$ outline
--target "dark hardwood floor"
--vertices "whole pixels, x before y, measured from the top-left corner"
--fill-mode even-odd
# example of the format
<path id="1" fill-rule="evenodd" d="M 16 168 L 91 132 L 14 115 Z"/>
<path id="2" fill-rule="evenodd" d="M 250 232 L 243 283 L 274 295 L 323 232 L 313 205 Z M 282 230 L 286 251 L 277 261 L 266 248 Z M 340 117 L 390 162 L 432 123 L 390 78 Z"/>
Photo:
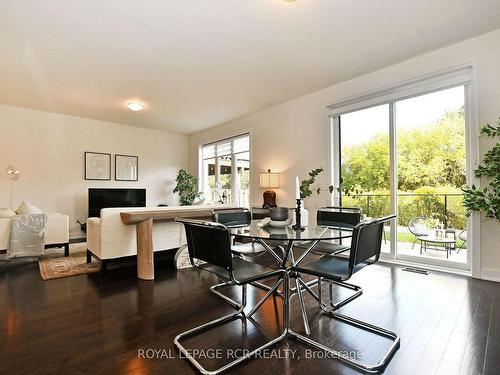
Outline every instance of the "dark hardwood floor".
<path id="1" fill-rule="evenodd" d="M 0 264 L 0 364 L 3 374 L 190 374 L 196 373 L 185 359 L 180 358 L 172 343 L 175 335 L 194 326 L 231 312 L 231 308 L 207 291 L 217 281 L 214 276 L 191 269 L 178 272 L 166 263 L 157 264 L 157 279 L 153 282 L 136 280 L 134 266 L 111 269 L 105 277 L 98 274 L 78 276 L 44 282 L 40 277 L 37 262 L 15 262 L 11 264 Z M 401 335 L 401 346 L 384 373 L 393 374 L 497 374 L 500 361 L 500 284 L 433 272 L 428 276 L 404 272 L 398 266 L 379 264 L 365 268 L 350 280 L 363 287 L 364 295 L 342 308 L 341 312 L 395 331 Z M 274 347 L 275 351 L 261 354 L 263 358 L 249 360 L 229 373 L 248 374 L 293 374 L 311 373 L 355 374 L 359 372 L 333 359 L 321 358 L 321 352 L 308 351 L 304 345 L 290 338 Z M 267 301 L 253 321 L 244 322 L 237 320 L 186 342 L 189 347 L 220 349 L 253 347 L 278 334 L 281 322 L 281 299 Z M 362 361 L 375 361 L 388 342 L 319 314 L 317 306 L 310 297 L 306 297 L 312 335 L 341 350 L 358 351 Z M 303 331 L 297 301 L 294 297 L 292 301 L 292 325 L 296 330 Z M 160 358 L 140 358 L 140 350 L 156 349 Z M 263 293 L 251 287 L 249 291 L 249 305 Z M 220 366 L 225 360 L 206 358 L 203 363 Z M 236 290 L 228 290 L 228 295 L 237 295 Z M 284 358 L 270 358 L 277 354 Z"/>

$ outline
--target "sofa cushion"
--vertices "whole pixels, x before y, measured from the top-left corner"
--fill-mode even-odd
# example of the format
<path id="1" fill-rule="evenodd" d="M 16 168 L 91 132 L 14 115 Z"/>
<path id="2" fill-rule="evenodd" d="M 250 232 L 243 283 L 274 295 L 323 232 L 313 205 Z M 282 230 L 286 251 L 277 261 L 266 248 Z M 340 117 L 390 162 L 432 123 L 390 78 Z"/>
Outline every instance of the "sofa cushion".
<path id="1" fill-rule="evenodd" d="M 57 213 L 47 213 L 47 231 L 45 239 L 45 245 L 69 243 L 69 216 Z M 7 249 L 10 238 L 11 218 L 0 218 L 0 250 L 2 251 Z"/>
<path id="2" fill-rule="evenodd" d="M 18 215 L 29 214 L 39 214 L 43 212 L 38 208 L 34 206 L 27 202 L 23 201 L 19 207 L 17 208 L 16 212 Z"/>
<path id="3" fill-rule="evenodd" d="M 0 218 L 10 218 L 16 215 L 16 212 L 10 208 L 1 208 L 0 211 Z"/>

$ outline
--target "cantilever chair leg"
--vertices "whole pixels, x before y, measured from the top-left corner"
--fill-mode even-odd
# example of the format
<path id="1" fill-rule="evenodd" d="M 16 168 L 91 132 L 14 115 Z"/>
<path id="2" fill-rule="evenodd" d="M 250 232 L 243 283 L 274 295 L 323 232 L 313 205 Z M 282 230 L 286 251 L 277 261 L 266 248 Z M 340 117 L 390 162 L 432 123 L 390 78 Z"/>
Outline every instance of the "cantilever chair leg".
<path id="1" fill-rule="evenodd" d="M 236 309 L 240 308 L 241 304 L 225 295 L 218 290 L 226 287 L 237 286 L 229 281 L 228 282 L 224 282 L 214 285 L 210 287 L 210 292 L 219 298 L 220 298 L 225 302 Z M 259 282 L 251 282 L 250 285 L 268 292 L 272 290 L 277 296 L 282 297 L 282 292 L 275 288 Z"/>
<path id="2" fill-rule="evenodd" d="M 227 287 L 229 286 L 233 286 L 235 285 L 231 282 L 225 282 L 217 284 L 216 284 L 210 287 L 210 292 L 222 299 L 222 300 L 230 305 L 238 310 L 241 306 L 241 304 L 223 294 L 216 289 Z"/>
<path id="3" fill-rule="evenodd" d="M 355 299 L 362 295 L 363 289 L 356 285 L 344 282 L 339 282 L 331 280 L 328 280 L 329 285 L 330 305 L 330 309 L 325 308 L 326 304 L 320 302 L 320 306 L 325 312 L 334 311 L 345 305 Z M 355 291 L 355 293 L 344 299 L 338 302 L 334 303 L 333 300 L 333 291 L 332 284 L 335 284 L 341 287 L 347 288 Z M 318 279 L 318 290 L 321 294 L 322 279 L 320 276 Z"/>
<path id="4" fill-rule="evenodd" d="M 330 311 L 332 312 L 324 312 L 333 318 L 364 330 L 392 340 L 392 344 L 384 354 L 381 360 L 374 364 L 367 364 L 358 360 L 358 359 L 349 357 L 342 352 L 338 351 L 299 333 L 289 330 L 289 333 L 297 339 L 316 348 L 327 352 L 333 355 L 333 357 L 338 359 L 350 365 L 367 372 L 375 373 L 384 369 L 387 365 L 394 354 L 400 346 L 400 338 L 396 333 L 374 325 L 352 318 L 348 316 Z"/>
<path id="5" fill-rule="evenodd" d="M 217 290 L 226 287 L 233 286 L 237 286 L 230 282 L 223 282 L 210 287 L 210 292 L 220 298 L 225 302 L 236 309 L 239 309 L 241 305 L 239 303 Z M 267 292 L 269 295 L 265 294 L 268 296 L 272 293 L 282 298 L 282 293 L 275 287 L 266 285 L 262 283 L 257 282 L 253 282 L 249 284 Z M 278 282 L 278 286 L 282 283 Z M 267 297 L 261 302 L 263 303 Z"/>
<path id="6" fill-rule="evenodd" d="M 289 292 L 293 295 L 297 294 L 299 301 L 305 331 L 308 336 L 310 333 L 310 328 L 309 324 L 303 296 L 301 292 L 306 291 L 319 303 L 322 310 L 327 311 L 326 306 L 321 299 L 321 289 L 319 289 L 319 294 L 316 294 L 310 287 L 310 286 L 299 277 L 295 278 L 296 287 L 293 292 L 290 288 Z M 313 285 L 320 284 L 319 277 L 318 280 L 314 280 L 316 283 Z"/>
<path id="7" fill-rule="evenodd" d="M 202 374 L 214 375 L 227 370 L 250 358 L 259 352 L 277 343 L 285 338 L 289 328 L 289 323 L 288 311 L 289 309 L 286 298 L 283 302 L 284 304 L 283 313 L 284 325 L 283 332 L 277 337 L 269 341 L 250 352 L 243 352 L 242 356 L 219 368 L 212 370 L 206 369 L 191 355 L 192 351 L 188 350 L 181 344 L 181 340 L 188 338 L 217 326 L 238 318 L 246 319 L 247 317 L 244 312 L 247 300 L 247 289 L 245 283 L 242 287 L 242 303 L 237 311 L 233 313 L 211 321 L 191 329 L 176 336 L 174 340 L 175 345 L 186 359 L 187 358 Z M 288 287 L 288 276 L 285 272 L 283 276 L 275 286 L 277 288 L 280 283 L 284 283 L 285 294 Z M 267 296 L 268 297 L 272 294 L 269 292 Z M 257 309 L 253 308 L 252 312 Z"/>

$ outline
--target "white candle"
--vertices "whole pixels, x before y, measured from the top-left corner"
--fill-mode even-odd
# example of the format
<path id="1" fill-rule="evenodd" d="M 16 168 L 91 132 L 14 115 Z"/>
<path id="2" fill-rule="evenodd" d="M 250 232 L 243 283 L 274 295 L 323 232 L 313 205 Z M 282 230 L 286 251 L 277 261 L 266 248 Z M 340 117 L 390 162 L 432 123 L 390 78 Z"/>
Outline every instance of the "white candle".
<path id="1" fill-rule="evenodd" d="M 296 199 L 301 199 L 300 194 L 300 187 L 299 178 L 300 177 L 296 176 L 296 195 L 295 193 Z"/>

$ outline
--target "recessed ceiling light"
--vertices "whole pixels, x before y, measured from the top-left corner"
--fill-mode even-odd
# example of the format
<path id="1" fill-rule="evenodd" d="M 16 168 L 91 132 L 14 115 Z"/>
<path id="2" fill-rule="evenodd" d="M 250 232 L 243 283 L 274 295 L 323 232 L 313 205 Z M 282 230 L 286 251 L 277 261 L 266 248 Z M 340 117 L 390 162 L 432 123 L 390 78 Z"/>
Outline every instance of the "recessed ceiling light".
<path id="1" fill-rule="evenodd" d="M 139 111 L 145 108 L 144 104 L 136 102 L 128 102 L 127 105 L 128 108 L 133 111 Z"/>

